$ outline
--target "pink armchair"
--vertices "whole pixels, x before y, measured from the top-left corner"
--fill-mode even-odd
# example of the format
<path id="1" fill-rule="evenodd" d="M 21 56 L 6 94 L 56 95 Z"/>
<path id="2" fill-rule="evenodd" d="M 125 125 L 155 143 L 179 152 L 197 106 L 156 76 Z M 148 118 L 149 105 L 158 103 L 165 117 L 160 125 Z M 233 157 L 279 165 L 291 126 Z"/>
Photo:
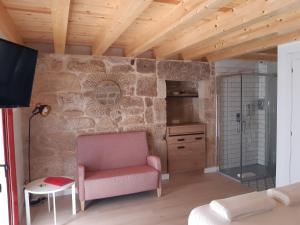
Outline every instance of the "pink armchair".
<path id="1" fill-rule="evenodd" d="M 149 155 L 147 141 L 145 132 L 128 132 L 126 133 L 100 134 L 79 136 L 77 139 L 77 173 L 79 197 L 81 204 L 81 210 L 84 211 L 86 200 L 90 200 L 110 197 L 146 191 L 157 189 L 158 198 L 161 196 L 161 163 L 158 157 Z"/>

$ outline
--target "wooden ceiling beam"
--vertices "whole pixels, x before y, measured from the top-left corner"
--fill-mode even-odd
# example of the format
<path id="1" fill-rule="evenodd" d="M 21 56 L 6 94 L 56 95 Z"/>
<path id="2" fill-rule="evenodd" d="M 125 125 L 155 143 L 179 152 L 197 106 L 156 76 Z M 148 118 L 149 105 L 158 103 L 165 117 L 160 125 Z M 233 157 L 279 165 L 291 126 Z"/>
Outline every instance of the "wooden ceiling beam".
<path id="1" fill-rule="evenodd" d="M 92 50 L 93 55 L 102 55 L 120 36 L 135 20 L 154 0 L 138 0 L 140 1 L 133 0 L 129 0 L 125 2 L 119 1 L 119 7 L 116 11 L 111 23 L 109 23 L 108 27 L 104 28 L 105 29 L 100 30 L 93 45 Z"/>
<path id="2" fill-rule="evenodd" d="M 4 38 L 10 41 L 20 44 L 24 43 L 23 42 L 22 38 L 18 32 L 16 27 L 12 19 L 8 13 L 6 9 L 1 0 L 0 1 L 0 32 Z"/>
<path id="3" fill-rule="evenodd" d="M 51 8 L 51 12 L 53 27 L 53 37 L 54 47 L 55 53 L 59 53 L 62 54 L 65 52 L 65 48 L 67 39 L 68 24 L 69 18 L 70 4 L 70 0 L 51 0 L 52 2 Z"/>
<path id="4" fill-rule="evenodd" d="M 236 58 L 236 59 L 251 60 L 255 60 L 272 61 L 277 61 L 277 54 L 258 53 L 251 53 L 249 54 L 244 55 L 237 57 Z"/>
<path id="5" fill-rule="evenodd" d="M 229 34 L 224 36 L 221 40 L 214 38 L 209 42 L 204 44 L 200 44 L 192 50 L 186 51 L 182 53 L 183 58 L 191 60 L 194 59 L 198 59 L 204 57 L 208 54 L 230 47 L 249 41 L 256 39 L 258 37 L 262 37 L 281 32 L 281 31 L 285 31 L 285 33 L 288 31 L 296 30 L 300 22 L 300 9 L 290 12 L 283 15 L 275 16 L 267 20 L 260 23 L 255 24 L 246 28 Z"/>
<path id="6" fill-rule="evenodd" d="M 153 1 L 163 3 L 172 4 L 178 4 L 182 2 L 182 0 L 155 0 Z"/>
<path id="7" fill-rule="evenodd" d="M 209 62 L 210 61 L 217 61 L 225 59 L 233 58 L 250 53 L 260 51 L 274 47 L 278 46 L 278 45 L 294 41 L 296 41 L 300 40 L 300 30 L 299 30 L 285 34 L 279 35 L 273 35 L 252 41 L 244 43 L 240 45 L 215 52 L 206 56 Z"/>
<path id="8" fill-rule="evenodd" d="M 169 37 L 173 34 L 194 24 L 205 17 L 213 13 L 232 0 L 189 0 L 177 5 L 167 16 L 163 18 L 152 26 L 148 27 L 147 31 L 139 37 L 138 41 L 132 46 L 126 47 L 125 52 L 126 56 L 137 56 L 153 47 L 162 41 L 167 37 Z"/>
<path id="9" fill-rule="evenodd" d="M 193 31 L 186 34 L 181 37 L 175 39 L 164 43 L 160 46 L 155 49 L 155 53 L 157 58 L 166 58 L 173 55 L 186 50 L 191 49 L 201 42 L 206 41 L 212 38 L 222 37 L 222 36 L 227 34 L 244 28 L 248 26 L 265 20 L 273 16 L 288 12 L 292 10 L 300 5 L 300 1 L 298 0 L 272 1 L 260 0 L 253 1 L 249 1 L 235 8 L 231 11 L 227 12 L 213 20 L 202 25 L 198 28 Z"/>

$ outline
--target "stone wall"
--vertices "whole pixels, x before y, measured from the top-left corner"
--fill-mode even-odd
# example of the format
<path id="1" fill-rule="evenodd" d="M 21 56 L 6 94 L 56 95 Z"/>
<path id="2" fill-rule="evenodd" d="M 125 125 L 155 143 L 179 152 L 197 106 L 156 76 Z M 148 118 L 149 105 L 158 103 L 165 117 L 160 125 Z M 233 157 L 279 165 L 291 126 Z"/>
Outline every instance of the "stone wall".
<path id="1" fill-rule="evenodd" d="M 24 126 L 24 134 L 27 141 L 27 120 L 30 110 L 38 103 L 49 104 L 52 108 L 51 114 L 47 117 L 36 116 L 32 121 L 32 177 L 35 178 L 50 175 L 75 175 L 75 140 L 78 135 L 90 133 L 119 132 L 126 131 L 147 130 L 150 152 L 161 157 L 164 171 L 166 171 L 167 160 L 166 155 L 166 144 L 164 139 L 166 127 L 166 85 L 165 80 L 188 80 L 199 81 L 199 92 L 200 120 L 208 123 L 208 143 L 207 166 L 215 166 L 215 105 L 214 73 L 209 64 L 197 62 L 169 61 L 158 61 L 147 59 L 137 59 L 123 58 L 45 54 L 39 56 L 33 89 L 31 108 L 23 110 Z M 110 100 L 103 101 L 103 93 L 97 91 L 105 79 L 115 82 L 121 88 L 121 96 L 115 104 L 108 104 Z"/>

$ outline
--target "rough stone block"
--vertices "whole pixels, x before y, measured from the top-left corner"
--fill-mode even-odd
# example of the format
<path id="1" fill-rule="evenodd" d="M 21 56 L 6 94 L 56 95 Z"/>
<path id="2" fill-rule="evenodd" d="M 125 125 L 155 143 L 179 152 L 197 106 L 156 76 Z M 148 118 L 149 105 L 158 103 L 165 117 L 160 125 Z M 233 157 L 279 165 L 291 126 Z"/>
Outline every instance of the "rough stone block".
<path id="1" fill-rule="evenodd" d="M 96 118 L 95 117 L 96 126 L 96 130 L 99 131 L 115 130 L 118 122 L 120 122 L 122 120 L 122 116 L 117 114 L 115 115 L 104 115 L 100 117 Z"/>
<path id="2" fill-rule="evenodd" d="M 106 70 L 104 62 L 101 60 L 97 60 L 81 61 L 76 59 L 72 59 L 72 57 L 67 64 L 67 66 L 68 70 L 76 72 L 94 73 L 105 72 L 106 72 Z"/>
<path id="3" fill-rule="evenodd" d="M 159 61 L 158 64 L 157 70 L 158 78 L 161 79 L 179 81 L 196 81 L 206 79 L 208 79 L 210 75 L 210 66 L 208 63 L 198 62 L 194 62 L 174 61 Z"/>
<path id="4" fill-rule="evenodd" d="M 119 124 L 121 126 L 135 125 L 144 124 L 144 117 L 142 116 L 128 116 L 124 118 L 123 119 Z"/>
<path id="5" fill-rule="evenodd" d="M 76 130 L 92 128 L 96 127 L 95 126 L 95 121 L 93 119 L 86 117 L 81 117 L 79 118 L 69 118 L 64 122 L 65 126 L 65 129 L 73 131 Z"/>
<path id="6" fill-rule="evenodd" d="M 128 73 L 129 74 L 108 74 L 107 77 L 108 80 L 111 80 L 115 82 L 120 86 L 121 90 L 123 96 L 132 96 L 134 93 L 136 85 L 136 76 L 137 75 Z"/>
<path id="7" fill-rule="evenodd" d="M 130 65 L 114 65 L 113 67 L 112 65 L 110 72 L 113 73 L 117 74 L 120 73 L 120 74 L 123 73 L 130 73 L 135 71 L 133 67 Z"/>
<path id="8" fill-rule="evenodd" d="M 147 107 L 153 106 L 153 102 L 152 98 L 145 98 L 145 103 Z"/>
<path id="9" fill-rule="evenodd" d="M 157 82 L 157 97 L 160 98 L 166 98 L 167 89 L 166 88 L 166 81 L 164 80 L 158 79 Z"/>
<path id="10" fill-rule="evenodd" d="M 100 117 L 104 115 L 107 115 L 107 112 L 112 108 L 106 107 L 100 104 L 95 100 L 91 100 L 86 103 L 86 107 L 85 109 L 86 115 L 87 115 L 94 118 L 96 117 Z"/>
<path id="11" fill-rule="evenodd" d="M 71 110 L 67 110 L 63 112 L 63 116 L 67 118 L 70 117 L 80 117 L 84 115 L 84 112 L 80 110 L 73 109 Z"/>
<path id="12" fill-rule="evenodd" d="M 120 104 L 122 108 L 135 107 L 144 107 L 144 105 L 143 98 L 139 97 L 134 97 L 124 96 L 121 100 Z"/>
<path id="13" fill-rule="evenodd" d="M 105 62 L 108 62 L 106 63 L 112 65 L 121 64 L 125 64 L 129 65 L 131 61 L 131 58 L 123 57 L 114 56 L 110 57 L 111 56 L 105 57 L 106 56 L 102 57 Z"/>
<path id="14" fill-rule="evenodd" d="M 128 108 L 125 108 L 123 109 L 123 113 L 127 115 L 140 115 L 144 113 L 144 107 L 132 107 Z"/>
<path id="15" fill-rule="evenodd" d="M 158 99 L 154 99 L 154 107 L 155 121 L 157 122 L 161 122 L 166 123 L 166 100 L 164 99 L 160 99 L 156 98 Z"/>
<path id="16" fill-rule="evenodd" d="M 155 74 L 156 72 L 156 62 L 155 60 L 147 59 L 137 59 L 136 62 L 137 72 L 142 73 L 151 73 Z"/>
<path id="17" fill-rule="evenodd" d="M 210 96 L 210 81 L 208 80 L 201 80 L 203 81 L 199 81 L 198 84 L 198 92 L 199 98 L 206 98 Z"/>
<path id="18" fill-rule="evenodd" d="M 144 77 L 140 77 L 139 79 L 138 77 L 136 93 L 139 96 L 150 96 L 154 97 L 157 96 L 157 82 L 156 78 Z"/>
<path id="19" fill-rule="evenodd" d="M 154 122 L 153 108 L 152 107 L 148 107 L 147 109 L 146 107 L 145 114 L 145 122 L 149 124 Z"/>
<path id="20" fill-rule="evenodd" d="M 58 93 L 57 96 L 57 101 L 60 108 L 64 111 L 74 111 L 72 110 L 80 111 L 84 110 L 84 100 L 82 94 L 77 92 L 68 92 L 66 93 Z"/>
<path id="21" fill-rule="evenodd" d="M 110 115 L 110 117 L 111 121 L 115 124 L 113 125 L 117 125 L 120 121 L 122 121 L 123 116 L 122 115 L 122 111 L 120 110 L 112 110 L 109 115 Z"/>

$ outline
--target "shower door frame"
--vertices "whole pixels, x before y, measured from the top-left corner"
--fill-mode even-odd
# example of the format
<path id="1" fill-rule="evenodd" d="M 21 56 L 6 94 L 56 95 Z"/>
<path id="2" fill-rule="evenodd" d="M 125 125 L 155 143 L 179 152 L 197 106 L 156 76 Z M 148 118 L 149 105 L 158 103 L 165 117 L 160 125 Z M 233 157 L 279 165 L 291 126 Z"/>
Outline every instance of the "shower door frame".
<path id="1" fill-rule="evenodd" d="M 251 73 L 238 73 L 222 75 L 216 77 L 217 91 L 217 116 L 217 155 L 217 159 L 219 166 L 219 171 L 223 174 L 235 180 L 239 180 L 242 184 L 243 182 L 243 131 L 244 127 L 243 126 L 243 77 L 246 76 L 255 76 L 260 77 L 258 76 L 268 77 L 272 76 L 277 78 L 277 74 L 272 73 L 268 74 L 258 73 L 255 72 Z M 230 77 L 237 77 L 239 76 L 240 78 L 240 108 L 240 125 L 239 123 L 240 134 L 240 178 L 238 179 L 231 176 L 225 173 L 222 173 L 220 166 L 220 124 L 219 109 L 220 111 L 219 102 L 220 95 L 219 91 L 220 80 Z M 249 179 L 247 179 L 246 182 L 249 182 Z"/>

